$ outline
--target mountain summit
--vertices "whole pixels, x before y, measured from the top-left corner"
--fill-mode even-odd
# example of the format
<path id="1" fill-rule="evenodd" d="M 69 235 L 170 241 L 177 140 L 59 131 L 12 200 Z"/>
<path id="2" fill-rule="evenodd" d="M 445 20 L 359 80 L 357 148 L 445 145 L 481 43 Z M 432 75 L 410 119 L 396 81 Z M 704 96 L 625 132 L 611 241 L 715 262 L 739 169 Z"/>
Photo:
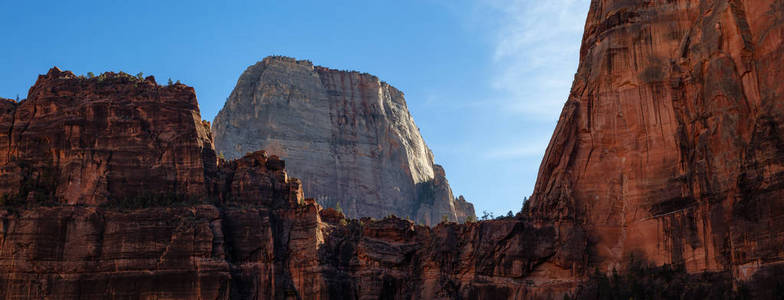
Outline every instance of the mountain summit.
<path id="1" fill-rule="evenodd" d="M 229 159 L 239 158 L 246 153 L 264 149 L 285 159 L 291 175 L 303 180 L 306 197 L 312 197 L 325 207 L 340 207 L 348 217 L 372 217 L 379 218 L 392 214 L 413 219 L 424 224 L 436 224 L 444 218 L 453 221 L 465 221 L 468 216 L 474 216 L 473 205 L 460 198 L 454 197 L 441 166 L 434 164 L 432 151 L 428 148 L 407 108 L 403 93 L 375 76 L 365 73 L 341 71 L 315 66 L 311 62 L 285 57 L 268 57 L 247 69 L 240 77 L 225 105 L 215 119 L 213 129 L 217 151 Z"/>

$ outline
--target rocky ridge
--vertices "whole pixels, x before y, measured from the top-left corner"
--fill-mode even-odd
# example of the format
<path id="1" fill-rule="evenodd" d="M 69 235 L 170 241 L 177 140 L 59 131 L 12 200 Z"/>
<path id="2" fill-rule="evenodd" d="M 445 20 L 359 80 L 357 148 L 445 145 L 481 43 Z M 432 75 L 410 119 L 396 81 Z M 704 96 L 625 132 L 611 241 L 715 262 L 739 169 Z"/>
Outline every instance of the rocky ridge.
<path id="1" fill-rule="evenodd" d="M 424 224 L 435 224 L 444 218 L 454 221 L 464 222 L 469 216 L 475 218 L 473 205 L 463 199 L 454 197 L 441 166 L 434 164 L 432 152 L 425 143 L 407 108 L 403 93 L 372 75 L 364 73 L 339 71 L 313 65 L 308 61 L 276 56 L 267 58 L 247 69 L 240 77 L 234 90 L 213 123 L 216 150 L 229 159 L 239 158 L 248 152 L 264 149 L 280 156 L 288 162 L 289 172 L 304 181 L 306 196 L 314 198 L 322 205 L 328 207 L 339 207 L 350 217 L 356 218 L 365 216 L 379 218 L 392 214 L 413 219 Z"/>

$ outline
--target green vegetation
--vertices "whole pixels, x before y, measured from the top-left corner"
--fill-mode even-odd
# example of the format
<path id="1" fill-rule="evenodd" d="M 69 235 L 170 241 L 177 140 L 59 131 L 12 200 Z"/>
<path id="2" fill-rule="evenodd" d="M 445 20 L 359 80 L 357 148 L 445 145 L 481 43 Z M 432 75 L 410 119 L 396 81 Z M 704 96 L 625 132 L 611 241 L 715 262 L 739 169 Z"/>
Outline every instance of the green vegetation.
<path id="1" fill-rule="evenodd" d="M 143 72 L 139 72 L 136 76 L 136 78 L 140 80 L 144 80 Z"/>
<path id="2" fill-rule="evenodd" d="M 466 219 L 466 223 L 473 223 L 477 222 L 477 220 L 476 216 L 468 216 Z"/>
<path id="3" fill-rule="evenodd" d="M 441 222 L 439 223 L 447 223 L 449 222 L 449 218 L 448 215 L 443 215 L 441 219 Z"/>
<path id="4" fill-rule="evenodd" d="M 342 214 L 343 214 L 343 211 L 339 203 L 336 203 L 335 210 Z"/>
<path id="5" fill-rule="evenodd" d="M 173 82 L 171 78 L 168 78 L 168 84 L 167 82 L 168 86 L 174 85 L 173 84 Z"/>
<path id="6" fill-rule="evenodd" d="M 93 72 L 88 72 L 87 75 L 87 77 L 91 79 L 95 77 L 95 76 Z"/>

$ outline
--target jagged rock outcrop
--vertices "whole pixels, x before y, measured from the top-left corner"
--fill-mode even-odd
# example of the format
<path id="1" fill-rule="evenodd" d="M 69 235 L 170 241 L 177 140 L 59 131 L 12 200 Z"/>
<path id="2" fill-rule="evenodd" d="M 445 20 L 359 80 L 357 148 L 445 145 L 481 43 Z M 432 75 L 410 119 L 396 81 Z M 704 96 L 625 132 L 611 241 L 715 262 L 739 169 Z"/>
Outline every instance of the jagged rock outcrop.
<path id="1" fill-rule="evenodd" d="M 3 134 L 0 191 L 4 192 L 0 206 L 0 298 L 59 299 L 114 297 L 125 298 L 208 298 L 267 299 L 306 289 L 306 285 L 319 278 L 316 270 L 318 244 L 323 242 L 317 204 L 304 202 L 300 181 L 287 177 L 284 161 L 261 150 L 231 162 L 216 159 L 208 124 L 201 121 L 193 89 L 184 85 L 158 86 L 152 77 L 142 79 L 123 74 L 106 73 L 96 78 L 82 78 L 55 68 L 41 76 L 24 102 L 2 100 L 0 123 Z"/>
<path id="2" fill-rule="evenodd" d="M 750 279 L 757 270 L 784 263 L 784 118 L 784 74 L 781 66 L 784 61 L 784 2 L 778 0 L 646 1 L 594 0 L 587 19 L 579 69 L 571 92 L 543 161 L 528 214 L 541 222 L 566 222 L 578 225 L 588 233 L 586 240 L 593 250 L 583 258 L 585 263 L 606 272 L 624 269 L 624 260 L 631 255 L 657 265 L 683 266 L 688 272 L 728 272 L 735 282 Z"/>
<path id="3" fill-rule="evenodd" d="M 292 175 L 304 180 L 306 197 L 316 198 L 319 203 L 328 207 L 340 206 L 349 217 L 367 216 L 379 218 L 392 214 L 413 219 L 426 224 L 438 223 L 445 216 L 450 220 L 465 221 L 468 216 L 474 216 L 473 206 L 465 201 L 456 201 L 440 166 L 434 165 L 432 152 L 426 145 L 407 108 L 403 93 L 372 75 L 362 73 L 340 71 L 314 66 L 309 62 L 283 57 L 269 57 L 247 69 L 238 80 L 236 87 L 213 123 L 216 149 L 228 159 L 238 158 L 249 152 L 264 149 L 285 159 Z"/>
<path id="4" fill-rule="evenodd" d="M 94 79 L 80 79 L 72 73 L 53 68 L 45 75 L 40 76 L 24 101 L 0 100 L 0 196 L 9 201 L 53 200 L 61 203 L 98 205 L 107 202 L 111 198 L 131 198 L 164 192 L 175 196 L 200 197 L 206 195 L 205 176 L 206 164 L 217 164 L 208 124 L 202 122 L 193 88 L 184 85 L 158 86 L 152 76 L 142 79 L 125 74 L 106 73 Z"/>

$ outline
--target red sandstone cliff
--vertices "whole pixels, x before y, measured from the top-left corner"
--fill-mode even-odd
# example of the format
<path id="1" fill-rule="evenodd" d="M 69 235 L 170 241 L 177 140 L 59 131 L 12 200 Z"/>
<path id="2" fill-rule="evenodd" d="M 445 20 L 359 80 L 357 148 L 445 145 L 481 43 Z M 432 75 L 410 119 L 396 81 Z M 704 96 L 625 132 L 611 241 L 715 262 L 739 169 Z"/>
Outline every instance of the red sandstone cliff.
<path id="1" fill-rule="evenodd" d="M 587 240 L 593 250 L 584 260 L 608 273 L 613 268 L 622 269 L 624 258 L 635 255 L 657 265 L 683 265 L 688 272 L 730 272 L 734 280 L 747 280 L 760 268 L 777 265 L 784 261 L 784 158 L 784 91 L 782 67 L 784 60 L 784 2 L 775 0 L 644 1 L 593 0 L 587 20 L 579 67 L 571 92 L 543 161 L 528 213 L 541 222 L 567 222 L 576 224 L 589 233 Z"/>
<path id="2" fill-rule="evenodd" d="M 152 77 L 141 79 L 124 74 L 107 73 L 88 80 L 55 68 L 39 78 L 26 100 L 19 103 L 3 99 L 0 120 L 2 144 L 0 166 L 1 217 L 0 234 L 0 298 L 56 298 L 60 299 L 105 297 L 158 298 L 225 298 L 255 293 L 261 298 L 271 298 L 277 291 L 294 290 L 290 272 L 302 268 L 302 260 L 314 260 L 319 227 L 299 230 L 303 245 L 288 233 L 301 224 L 318 224 L 317 205 L 304 206 L 299 180 L 287 178 L 282 160 L 261 151 L 231 162 L 216 160 L 208 124 L 201 121 L 193 89 L 184 85 L 158 86 Z M 214 204 L 232 207 L 219 210 Z"/>
<path id="3" fill-rule="evenodd" d="M 198 105 L 193 89 L 184 85 L 158 86 L 152 77 L 141 79 L 124 74 L 106 73 L 94 79 L 79 79 L 72 73 L 53 68 L 48 74 L 39 76 L 37 83 L 30 89 L 28 99 L 19 103 L 3 100 L 0 109 L 0 147 L 0 195 L 11 201 L 53 200 L 60 203 L 98 205 L 112 198 L 140 196 L 144 193 L 200 197 L 206 194 L 204 171 L 216 161 L 208 126 L 204 125 L 198 113 Z"/>

